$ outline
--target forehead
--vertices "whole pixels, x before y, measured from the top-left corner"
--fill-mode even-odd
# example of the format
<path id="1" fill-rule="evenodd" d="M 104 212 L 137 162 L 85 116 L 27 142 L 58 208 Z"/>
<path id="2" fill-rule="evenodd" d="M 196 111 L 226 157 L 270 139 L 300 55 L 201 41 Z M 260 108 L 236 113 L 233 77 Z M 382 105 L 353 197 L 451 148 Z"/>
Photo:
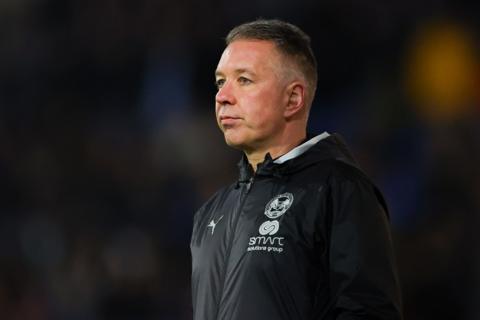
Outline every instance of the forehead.
<path id="1" fill-rule="evenodd" d="M 235 70 L 255 71 L 257 69 L 263 69 L 274 66 L 280 62 L 280 55 L 273 42 L 264 40 L 260 40 L 240 39 L 241 40 L 236 40 L 229 44 L 222 54 L 217 67 L 216 73 L 223 73 Z"/>

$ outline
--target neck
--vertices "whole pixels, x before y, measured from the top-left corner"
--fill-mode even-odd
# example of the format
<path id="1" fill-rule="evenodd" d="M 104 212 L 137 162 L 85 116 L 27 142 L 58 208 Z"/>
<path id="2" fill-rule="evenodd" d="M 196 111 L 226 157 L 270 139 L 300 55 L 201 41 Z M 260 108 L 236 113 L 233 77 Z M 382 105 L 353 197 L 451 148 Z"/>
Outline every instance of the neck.
<path id="1" fill-rule="evenodd" d="M 306 138 L 306 132 L 302 132 L 302 133 L 295 136 L 287 136 L 287 138 L 276 143 L 274 143 L 269 146 L 263 148 L 259 148 L 254 150 L 243 150 L 250 164 L 255 172 L 256 172 L 258 164 L 263 162 L 267 153 L 270 153 L 270 156 L 274 159 L 279 157 L 288 152 L 294 148 L 302 143 Z"/>

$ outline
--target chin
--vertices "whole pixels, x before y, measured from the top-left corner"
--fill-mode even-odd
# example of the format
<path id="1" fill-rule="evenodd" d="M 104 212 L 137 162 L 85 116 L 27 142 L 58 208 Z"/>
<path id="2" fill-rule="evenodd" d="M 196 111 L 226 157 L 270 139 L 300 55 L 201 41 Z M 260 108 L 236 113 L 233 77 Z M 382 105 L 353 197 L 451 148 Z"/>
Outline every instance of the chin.
<path id="1" fill-rule="evenodd" d="M 228 146 L 236 149 L 243 150 L 244 148 L 243 149 L 244 144 L 238 141 L 229 139 L 226 137 L 225 136 L 225 141 Z"/>
<path id="2" fill-rule="evenodd" d="M 238 136 L 226 133 L 224 133 L 224 136 L 226 144 L 231 147 L 236 149 L 243 150 L 244 150 L 247 144 L 244 138 L 242 137 L 238 137 Z"/>

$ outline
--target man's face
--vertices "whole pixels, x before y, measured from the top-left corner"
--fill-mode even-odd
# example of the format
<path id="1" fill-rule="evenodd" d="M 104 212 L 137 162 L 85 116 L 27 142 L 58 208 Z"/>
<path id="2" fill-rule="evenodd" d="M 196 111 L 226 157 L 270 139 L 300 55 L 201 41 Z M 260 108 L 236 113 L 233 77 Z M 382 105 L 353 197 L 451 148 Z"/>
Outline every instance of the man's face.
<path id="1" fill-rule="evenodd" d="M 255 40 L 236 40 L 225 49 L 218 64 L 216 72 L 216 82 L 218 89 L 216 96 L 216 114 L 218 125 L 223 132 L 228 145 L 248 152 L 270 147 L 282 133 L 284 126 L 284 107 L 288 101 L 288 97 L 286 93 L 286 83 L 282 65 L 285 61 L 276 48 L 274 42 Z"/>

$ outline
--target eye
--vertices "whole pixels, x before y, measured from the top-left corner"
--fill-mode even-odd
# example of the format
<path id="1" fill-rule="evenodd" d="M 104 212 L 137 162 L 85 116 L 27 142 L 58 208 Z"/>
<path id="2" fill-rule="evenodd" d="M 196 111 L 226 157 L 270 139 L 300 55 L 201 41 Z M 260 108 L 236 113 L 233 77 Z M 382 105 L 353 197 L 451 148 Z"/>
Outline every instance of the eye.
<path id="1" fill-rule="evenodd" d="M 225 79 L 216 79 L 215 81 L 215 85 L 217 88 L 218 89 L 219 89 L 224 85 L 225 81 Z"/>
<path id="2" fill-rule="evenodd" d="M 252 83 L 252 80 L 251 80 L 247 78 L 242 76 L 238 78 L 238 82 L 243 85 L 246 85 Z"/>

